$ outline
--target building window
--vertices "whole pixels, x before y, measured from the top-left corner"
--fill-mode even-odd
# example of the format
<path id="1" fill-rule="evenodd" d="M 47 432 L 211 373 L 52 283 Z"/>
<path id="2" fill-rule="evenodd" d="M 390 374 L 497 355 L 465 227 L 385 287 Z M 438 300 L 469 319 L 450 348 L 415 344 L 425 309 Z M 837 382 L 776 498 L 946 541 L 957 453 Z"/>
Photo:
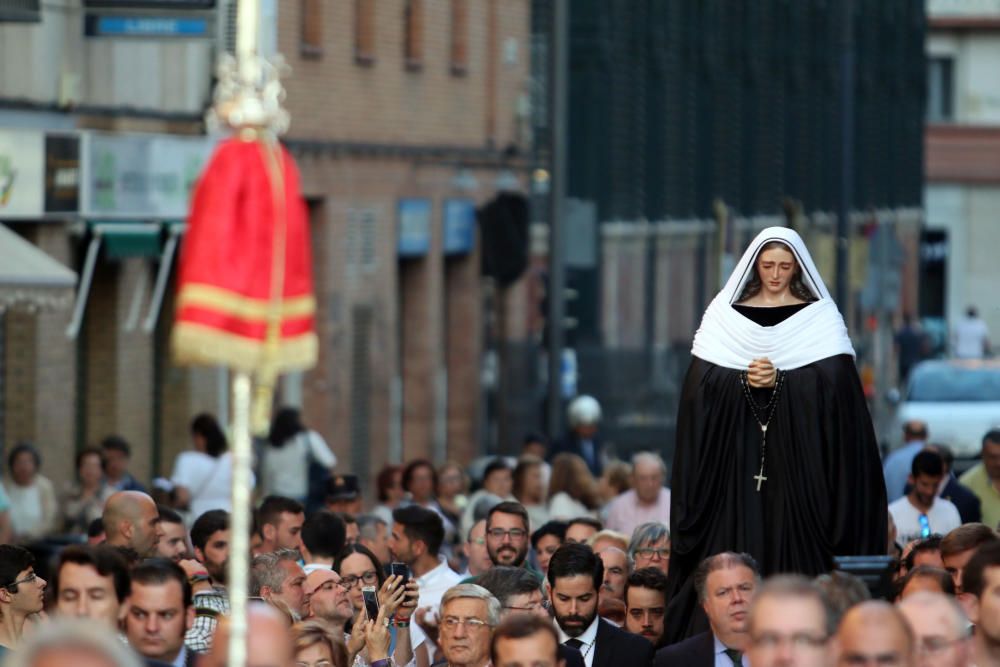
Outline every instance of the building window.
<path id="1" fill-rule="evenodd" d="M 375 63 L 375 0 L 355 0 L 355 59 L 357 63 L 366 65 Z"/>
<path id="2" fill-rule="evenodd" d="M 322 13 L 321 8 L 322 0 L 300 0 L 301 10 L 300 52 L 302 56 L 315 58 L 322 56 Z"/>
<path id="3" fill-rule="evenodd" d="M 954 119 L 954 80 L 953 76 L 954 62 L 953 57 L 929 57 L 927 62 L 928 74 L 926 121 L 933 123 L 949 122 Z"/>
<path id="4" fill-rule="evenodd" d="M 468 0 L 451 0 L 451 47 L 450 60 L 451 72 L 456 75 L 463 75 L 467 72 L 469 55 L 468 44 Z"/>
<path id="5" fill-rule="evenodd" d="M 407 69 L 417 70 L 423 67 L 423 39 L 424 15 L 423 0 L 406 0 L 404 33 L 405 39 L 404 49 L 405 59 Z"/>

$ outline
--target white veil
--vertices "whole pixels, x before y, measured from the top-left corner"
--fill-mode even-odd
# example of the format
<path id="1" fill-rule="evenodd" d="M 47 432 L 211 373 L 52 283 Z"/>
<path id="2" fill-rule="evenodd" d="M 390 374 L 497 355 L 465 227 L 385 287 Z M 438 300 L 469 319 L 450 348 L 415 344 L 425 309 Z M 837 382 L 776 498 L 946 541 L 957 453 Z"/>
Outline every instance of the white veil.
<path id="1" fill-rule="evenodd" d="M 762 231 L 748 247 L 724 287 L 707 308 L 693 342 L 692 355 L 722 367 L 744 370 L 754 358 L 768 357 L 778 370 L 792 370 L 822 359 L 842 354 L 855 355 L 845 324 L 800 236 L 793 230 L 781 227 L 771 227 Z M 793 252 L 802 270 L 802 281 L 819 299 L 773 327 L 762 327 L 731 308 L 755 270 L 755 259 L 762 246 L 773 241 L 782 242 Z"/>

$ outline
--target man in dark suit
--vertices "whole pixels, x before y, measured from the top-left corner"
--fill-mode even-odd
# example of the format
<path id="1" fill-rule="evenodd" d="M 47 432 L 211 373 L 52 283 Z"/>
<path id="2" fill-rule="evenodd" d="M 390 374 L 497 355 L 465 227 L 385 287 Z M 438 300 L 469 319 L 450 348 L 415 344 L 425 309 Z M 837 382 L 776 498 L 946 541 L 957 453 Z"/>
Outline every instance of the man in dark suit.
<path id="1" fill-rule="evenodd" d="M 581 653 L 586 667 L 609 667 L 615 666 L 644 667 L 650 665 L 654 653 L 653 646 L 643 638 L 625 631 L 600 618 L 597 613 L 599 590 L 603 582 L 603 564 L 590 547 L 582 544 L 564 544 L 552 556 L 547 574 L 551 590 L 551 601 L 558 628 L 560 643 L 578 649 Z"/>
<path id="2" fill-rule="evenodd" d="M 123 625 L 129 645 L 151 665 L 162 663 L 189 667 L 195 663 L 195 654 L 187 650 L 184 644 L 185 634 L 194 621 L 191 586 L 183 569 L 174 563 L 164 559 L 147 559 L 132 569 L 132 583 Z"/>
<path id="3" fill-rule="evenodd" d="M 694 572 L 694 583 L 698 598 L 709 621 L 710 631 L 704 632 L 662 649 L 656 653 L 654 667 L 748 667 L 748 662 L 744 655 L 750 644 L 748 621 L 750 604 L 760 579 L 759 568 L 752 557 L 745 553 L 724 552 L 705 559 Z"/>
<path id="4" fill-rule="evenodd" d="M 598 433 L 601 416 L 601 408 L 596 399 L 587 395 L 582 395 L 573 399 L 567 408 L 567 414 L 570 430 L 561 437 L 553 442 L 549 452 L 549 462 L 559 453 L 570 453 L 583 457 L 591 473 L 596 477 L 600 477 L 603 471 L 605 456 Z"/>

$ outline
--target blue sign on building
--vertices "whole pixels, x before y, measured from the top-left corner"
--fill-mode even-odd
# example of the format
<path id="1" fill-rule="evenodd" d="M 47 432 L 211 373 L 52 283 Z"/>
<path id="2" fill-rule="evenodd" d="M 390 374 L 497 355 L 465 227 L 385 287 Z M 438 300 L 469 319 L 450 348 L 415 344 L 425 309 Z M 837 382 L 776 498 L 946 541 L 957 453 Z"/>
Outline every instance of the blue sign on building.
<path id="1" fill-rule="evenodd" d="M 426 255 L 430 249 L 430 242 L 431 202 L 427 199 L 412 198 L 414 199 L 400 199 L 398 205 L 398 233 L 397 252 L 400 257 L 418 257 Z"/>
<path id="2" fill-rule="evenodd" d="M 107 37 L 175 37 L 192 38 L 210 36 L 208 18 L 180 18 L 160 16 L 124 16 L 90 15 L 86 17 L 86 36 Z"/>
<path id="3" fill-rule="evenodd" d="M 444 202 L 443 213 L 443 247 L 445 255 L 452 255 L 467 254 L 473 250 L 475 243 L 476 215 L 474 202 L 469 199 L 449 199 Z"/>

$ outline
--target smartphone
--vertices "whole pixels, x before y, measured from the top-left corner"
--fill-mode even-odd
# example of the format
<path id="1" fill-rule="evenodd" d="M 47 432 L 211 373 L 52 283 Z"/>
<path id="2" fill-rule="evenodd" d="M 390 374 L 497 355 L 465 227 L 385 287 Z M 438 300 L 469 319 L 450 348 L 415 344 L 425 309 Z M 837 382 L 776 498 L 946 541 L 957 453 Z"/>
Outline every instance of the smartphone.
<path id="1" fill-rule="evenodd" d="M 374 620 L 378 617 L 379 609 L 376 587 L 362 587 L 363 599 L 366 611 L 366 615 L 369 620 Z"/>
<path id="2" fill-rule="evenodd" d="M 408 582 L 411 575 L 408 567 L 405 563 L 399 562 L 393 562 L 386 565 L 384 568 L 386 576 L 398 576 L 402 578 L 401 583 L 405 586 Z"/>

